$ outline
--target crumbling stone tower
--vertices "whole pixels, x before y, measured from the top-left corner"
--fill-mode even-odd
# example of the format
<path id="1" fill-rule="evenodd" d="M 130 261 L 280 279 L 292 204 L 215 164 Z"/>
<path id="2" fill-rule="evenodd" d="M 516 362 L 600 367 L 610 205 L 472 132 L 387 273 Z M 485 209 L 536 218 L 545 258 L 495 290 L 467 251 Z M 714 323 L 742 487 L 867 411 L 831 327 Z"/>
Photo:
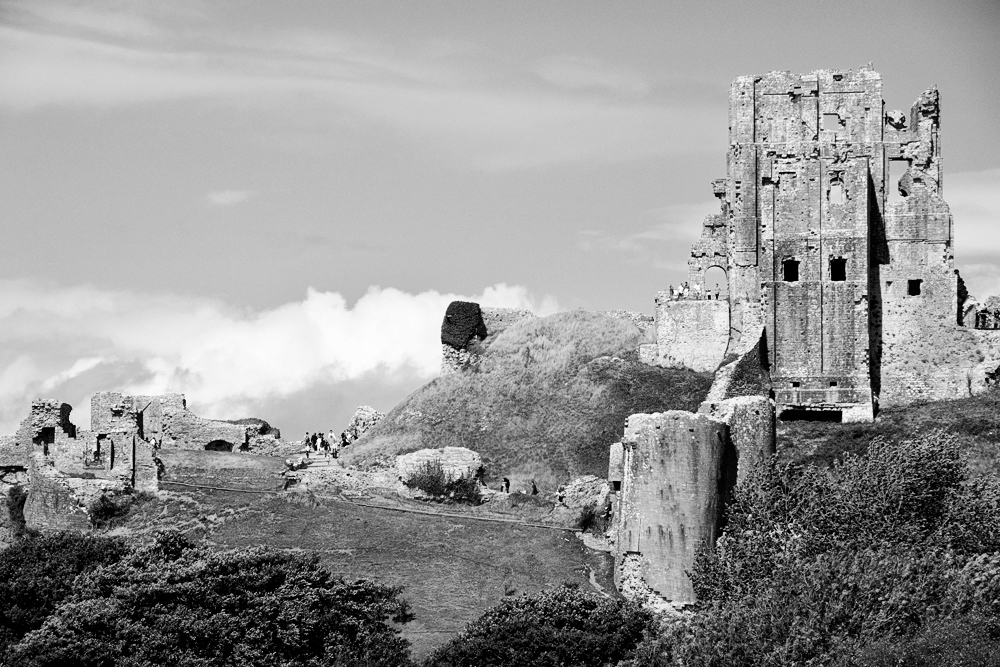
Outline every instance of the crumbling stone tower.
<path id="1" fill-rule="evenodd" d="M 787 416 L 825 411 L 845 421 L 871 419 L 877 407 L 968 395 L 983 386 L 998 362 L 995 335 L 964 328 L 958 275 L 953 266 L 953 219 L 942 195 L 939 95 L 934 87 L 920 95 L 908 115 L 883 109 L 881 76 L 869 66 L 856 70 L 820 70 L 800 75 L 782 72 L 736 78 L 731 89 L 727 178 L 712 183 L 721 204 L 721 213 L 708 217 L 689 260 L 689 293 L 660 294 L 657 300 L 657 343 L 640 351 L 647 362 L 714 371 L 726 354 L 741 352 L 744 332 L 766 331 L 770 372 L 777 409 Z M 706 299 L 705 272 L 714 266 L 725 270 L 729 301 Z"/>

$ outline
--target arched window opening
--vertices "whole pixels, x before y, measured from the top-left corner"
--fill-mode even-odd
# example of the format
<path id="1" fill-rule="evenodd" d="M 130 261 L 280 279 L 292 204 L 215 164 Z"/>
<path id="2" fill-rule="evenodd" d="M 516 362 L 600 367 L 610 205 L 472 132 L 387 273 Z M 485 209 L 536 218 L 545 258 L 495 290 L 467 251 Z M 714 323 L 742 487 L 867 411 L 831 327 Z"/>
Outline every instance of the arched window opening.
<path id="1" fill-rule="evenodd" d="M 724 300 L 728 299 L 728 281 L 726 273 L 720 266 L 713 266 L 706 271 L 704 277 L 704 290 L 708 299 L 715 299 Z"/>
<path id="2" fill-rule="evenodd" d="M 205 451 L 216 451 L 231 452 L 233 449 L 233 444 L 223 440 L 214 440 L 205 445 Z"/>

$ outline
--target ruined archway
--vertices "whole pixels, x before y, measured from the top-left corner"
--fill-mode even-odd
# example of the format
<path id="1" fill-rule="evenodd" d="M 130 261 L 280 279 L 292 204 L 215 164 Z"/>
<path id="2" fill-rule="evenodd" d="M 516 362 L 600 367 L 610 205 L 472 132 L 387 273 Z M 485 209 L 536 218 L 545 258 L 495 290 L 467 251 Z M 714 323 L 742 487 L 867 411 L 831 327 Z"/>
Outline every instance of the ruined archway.
<path id="1" fill-rule="evenodd" d="M 726 271 L 718 265 L 710 266 L 705 272 L 703 280 L 705 293 L 710 298 L 724 300 L 728 300 L 728 279 Z"/>
<path id="2" fill-rule="evenodd" d="M 215 451 L 232 452 L 234 447 L 233 444 L 224 440 L 218 439 L 219 440 L 214 440 L 205 445 L 205 451 Z"/>

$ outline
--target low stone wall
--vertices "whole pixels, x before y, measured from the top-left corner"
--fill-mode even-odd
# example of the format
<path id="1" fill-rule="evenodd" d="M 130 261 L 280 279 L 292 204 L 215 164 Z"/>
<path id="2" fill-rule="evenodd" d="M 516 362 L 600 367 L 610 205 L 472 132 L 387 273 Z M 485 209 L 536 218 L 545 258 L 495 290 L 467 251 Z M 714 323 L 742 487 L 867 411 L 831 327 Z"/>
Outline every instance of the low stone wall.
<path id="1" fill-rule="evenodd" d="M 621 310 L 608 310 L 606 311 L 598 311 L 598 314 L 627 321 L 631 323 L 645 333 L 655 328 L 655 317 L 638 312 Z"/>
<path id="2" fill-rule="evenodd" d="M 284 471 L 286 466 L 282 458 L 223 452 L 191 450 L 160 450 L 158 454 L 165 470 L 160 481 L 161 487 L 168 488 L 174 483 L 254 491 L 280 491 L 285 485 Z"/>
<path id="3" fill-rule="evenodd" d="M 640 346 L 640 360 L 647 364 L 665 367 L 684 367 L 701 372 L 714 372 L 723 361 L 729 342 L 730 334 L 729 303 L 722 300 L 671 300 L 662 294 L 657 298 L 655 330 L 657 342 Z"/>
<path id="4" fill-rule="evenodd" d="M 485 307 L 481 309 L 483 319 L 488 335 L 493 336 L 501 332 L 510 326 L 522 320 L 534 317 L 534 314 L 529 310 L 513 308 L 503 308 Z"/>

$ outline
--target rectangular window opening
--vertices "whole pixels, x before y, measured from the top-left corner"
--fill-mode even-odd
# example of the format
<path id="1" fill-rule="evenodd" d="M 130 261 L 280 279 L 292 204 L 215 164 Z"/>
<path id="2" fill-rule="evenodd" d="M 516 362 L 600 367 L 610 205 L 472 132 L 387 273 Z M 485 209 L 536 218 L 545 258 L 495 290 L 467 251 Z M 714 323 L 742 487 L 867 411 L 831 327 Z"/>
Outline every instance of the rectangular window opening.
<path id="1" fill-rule="evenodd" d="M 842 258 L 832 258 L 830 261 L 830 281 L 846 281 L 846 259 Z"/>
<path id="2" fill-rule="evenodd" d="M 831 205 L 838 205 L 843 206 L 846 202 L 846 197 L 843 183 L 839 178 L 831 179 L 830 188 L 828 192 L 828 200 Z"/>
<path id="3" fill-rule="evenodd" d="M 921 289 L 922 279 L 909 279 L 908 282 L 908 296 L 919 296 L 921 293 Z"/>
<path id="4" fill-rule="evenodd" d="M 838 382 L 836 381 L 831 381 L 830 380 L 829 385 L 831 388 L 835 388 L 838 387 Z"/>
<path id="5" fill-rule="evenodd" d="M 840 116 L 836 113 L 824 113 L 822 116 L 822 129 L 826 131 L 839 132 L 842 128 Z"/>
<path id="6" fill-rule="evenodd" d="M 797 388 L 800 387 L 801 383 L 797 381 L 793 381 L 791 384 L 793 388 Z"/>
<path id="7" fill-rule="evenodd" d="M 797 282 L 799 279 L 799 261 L 794 259 L 785 259 L 782 263 L 782 268 L 783 280 L 786 282 Z"/>

